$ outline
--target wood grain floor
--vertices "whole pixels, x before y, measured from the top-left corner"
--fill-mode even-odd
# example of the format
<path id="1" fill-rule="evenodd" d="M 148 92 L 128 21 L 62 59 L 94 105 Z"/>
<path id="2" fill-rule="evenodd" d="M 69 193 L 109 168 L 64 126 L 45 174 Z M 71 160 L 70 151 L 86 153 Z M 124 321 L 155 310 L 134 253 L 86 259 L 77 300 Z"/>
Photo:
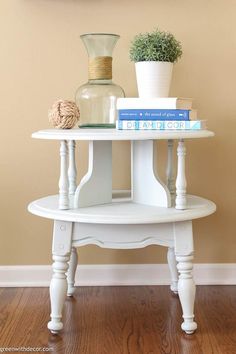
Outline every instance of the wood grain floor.
<path id="1" fill-rule="evenodd" d="M 48 288 L 8 288 L 0 289 L 0 347 L 39 347 L 50 348 L 54 354 L 64 353 L 93 354 L 236 354 L 236 286 L 198 286 L 197 291 L 195 313 L 199 328 L 195 334 L 191 336 L 186 335 L 180 330 L 181 318 L 181 310 L 178 296 L 173 295 L 167 286 L 141 286 L 137 287 L 85 287 L 77 288 L 75 297 L 66 299 L 64 314 L 64 330 L 59 336 L 51 335 L 46 328 L 50 310 Z"/>

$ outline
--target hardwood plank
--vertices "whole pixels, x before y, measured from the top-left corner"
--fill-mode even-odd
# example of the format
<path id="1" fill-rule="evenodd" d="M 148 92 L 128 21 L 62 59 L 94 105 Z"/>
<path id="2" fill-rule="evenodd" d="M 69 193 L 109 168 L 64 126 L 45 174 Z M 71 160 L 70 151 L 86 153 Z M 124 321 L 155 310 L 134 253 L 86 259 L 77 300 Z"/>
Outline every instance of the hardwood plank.
<path id="1" fill-rule="evenodd" d="M 199 319 L 200 319 L 199 330 L 196 334 L 197 337 L 201 346 L 207 347 L 207 353 L 220 354 L 231 354 L 236 353 L 236 305 L 235 286 L 209 286 L 207 287 L 198 287 L 199 299 L 198 305 Z M 203 310 L 207 308 L 207 312 Z M 208 340 L 205 339 L 208 335 Z"/>
<path id="2" fill-rule="evenodd" d="M 195 311 L 198 328 L 196 334 L 189 336 L 183 333 L 180 327 L 182 320 L 182 313 L 178 297 L 170 292 L 169 287 L 163 286 L 128 286 L 124 287 L 85 287 L 77 288 L 74 298 L 67 298 L 64 310 L 64 329 L 61 334 L 57 336 L 50 334 L 46 327 L 50 312 L 48 288 L 14 288 L 0 289 L 0 347 L 15 347 L 26 346 L 37 347 L 51 347 L 54 353 L 105 354 L 231 354 L 236 353 L 236 286 L 197 286 Z"/>
<path id="3" fill-rule="evenodd" d="M 17 290 L 10 288 L 6 288 L 2 294 L 0 299 L 1 307 L 0 312 L 1 316 L 0 333 L 0 339 L 4 338 L 4 346 L 9 346 L 11 339 L 20 320 L 20 317 L 24 310 L 26 306 L 28 299 L 29 294 L 24 294 L 24 290 L 25 289 L 21 288 Z"/>
<path id="4" fill-rule="evenodd" d="M 24 312 L 19 315 L 19 320 L 14 330 L 18 337 L 10 340 L 16 345 L 20 347 L 24 346 L 26 342 L 29 346 L 36 347 L 44 347 L 48 346 L 45 335 L 47 339 L 48 332 L 45 325 L 49 319 L 50 309 L 49 302 L 48 289 L 44 288 L 38 288 L 38 291 L 33 291 L 29 288 L 24 288 L 24 293 L 27 298 L 27 302 L 25 307 Z"/>

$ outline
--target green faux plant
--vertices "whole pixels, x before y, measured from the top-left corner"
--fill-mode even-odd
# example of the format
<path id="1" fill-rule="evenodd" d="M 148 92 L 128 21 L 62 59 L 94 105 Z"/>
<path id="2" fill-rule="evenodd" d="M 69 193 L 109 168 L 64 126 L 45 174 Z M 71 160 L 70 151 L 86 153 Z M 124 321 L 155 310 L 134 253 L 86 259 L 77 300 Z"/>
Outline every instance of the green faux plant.
<path id="1" fill-rule="evenodd" d="M 175 63 L 180 58 L 182 54 L 182 50 L 181 43 L 174 38 L 173 34 L 156 29 L 153 32 L 143 33 L 136 35 L 131 43 L 130 50 L 130 57 L 131 61 L 135 62 L 150 61 L 158 61 Z"/>

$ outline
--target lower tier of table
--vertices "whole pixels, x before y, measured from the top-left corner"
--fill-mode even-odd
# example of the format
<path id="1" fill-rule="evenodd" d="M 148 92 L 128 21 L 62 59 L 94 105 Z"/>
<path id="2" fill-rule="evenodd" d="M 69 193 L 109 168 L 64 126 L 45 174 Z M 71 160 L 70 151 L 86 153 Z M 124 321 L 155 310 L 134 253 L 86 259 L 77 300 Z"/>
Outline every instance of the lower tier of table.
<path id="1" fill-rule="evenodd" d="M 58 210 L 58 195 L 54 195 L 39 199 L 29 204 L 28 209 L 32 214 L 46 218 L 57 220 L 72 222 L 98 224 L 147 224 L 175 222 L 191 220 L 207 216 L 215 212 L 216 206 L 214 203 L 208 200 L 197 196 L 189 195 L 187 197 L 187 209 L 183 210 L 176 210 L 174 207 L 168 208 L 152 206 L 134 203 L 128 198 L 117 198 L 111 203 L 82 208 L 63 210 Z"/>
<path id="2" fill-rule="evenodd" d="M 141 248 L 151 245 L 158 245 L 168 247 L 167 257 L 171 275 L 171 291 L 178 292 L 183 312 L 183 321 L 181 328 L 188 334 L 193 333 L 197 327 L 194 317 L 194 311 L 195 287 L 192 274 L 194 246 L 192 227 L 192 220 L 212 214 L 216 209 L 215 203 L 200 197 L 187 195 L 187 210 L 182 210 L 146 205 L 132 202 L 130 198 L 116 198 L 110 203 L 93 206 L 62 210 L 58 209 L 58 195 L 46 197 L 32 202 L 28 207 L 30 212 L 36 215 L 54 220 L 53 240 L 52 244 L 53 274 L 50 287 L 51 309 L 51 320 L 47 326 L 53 334 L 57 333 L 63 328 L 62 317 L 62 310 L 66 295 L 73 295 L 75 288 L 75 274 L 78 261 L 76 247 L 93 244 L 104 248 L 121 249 L 132 249 Z"/>

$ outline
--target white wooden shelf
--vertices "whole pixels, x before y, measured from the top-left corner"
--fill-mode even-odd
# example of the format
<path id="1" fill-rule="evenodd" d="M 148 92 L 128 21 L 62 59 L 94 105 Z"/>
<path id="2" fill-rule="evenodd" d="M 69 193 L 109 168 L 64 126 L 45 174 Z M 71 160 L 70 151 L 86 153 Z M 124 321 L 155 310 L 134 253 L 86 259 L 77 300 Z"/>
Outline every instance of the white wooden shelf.
<path id="1" fill-rule="evenodd" d="M 43 217 L 51 219 L 68 221 L 73 222 L 87 223 L 118 224 L 143 224 L 158 223 L 173 222 L 191 220 L 207 216 L 215 212 L 216 208 L 214 203 L 206 199 L 200 197 L 189 195 L 187 197 L 187 210 L 178 210 L 173 207 L 171 208 L 160 207 L 144 205 L 131 202 L 130 199 L 114 199 L 113 202 L 101 205 L 75 209 L 63 210 L 58 210 L 58 195 L 55 195 L 42 198 L 31 203 L 28 208 L 31 213 Z"/>
<path id="2" fill-rule="evenodd" d="M 110 129 L 78 129 L 53 129 L 43 130 L 33 133 L 31 137 L 39 139 L 60 140 L 94 140 L 92 141 L 100 140 L 104 141 L 105 140 L 111 141 L 124 140 L 145 140 L 180 139 L 203 138 L 213 137 L 214 133 L 208 130 L 197 130 L 193 131 L 189 130 L 181 131 L 171 131 L 173 130 L 165 131 L 134 131 Z"/>

